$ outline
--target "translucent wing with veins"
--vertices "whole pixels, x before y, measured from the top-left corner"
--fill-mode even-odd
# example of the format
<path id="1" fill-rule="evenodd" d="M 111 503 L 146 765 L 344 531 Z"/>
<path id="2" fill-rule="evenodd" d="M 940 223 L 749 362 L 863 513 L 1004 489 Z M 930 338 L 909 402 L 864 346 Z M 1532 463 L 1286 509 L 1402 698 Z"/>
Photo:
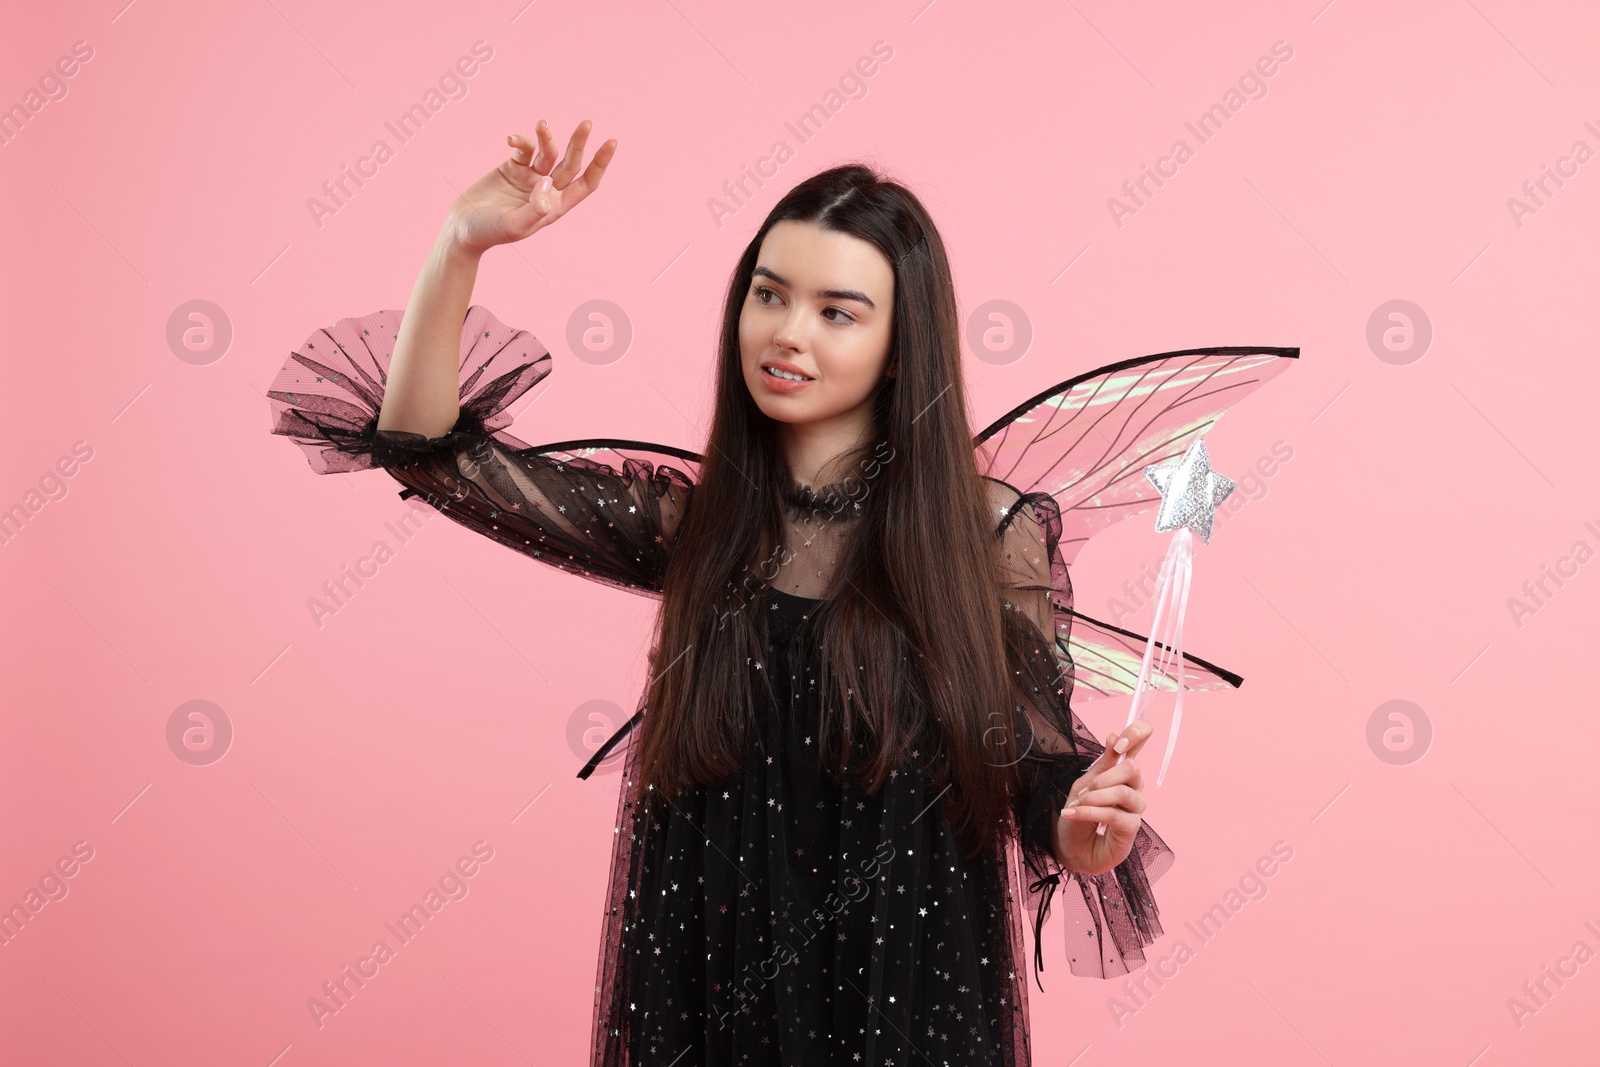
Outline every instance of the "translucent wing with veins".
<path id="1" fill-rule="evenodd" d="M 1229 407 L 1287 368 L 1300 351 L 1296 348 L 1227 347 L 1188 350 L 1136 358 L 1090 371 L 1044 390 L 999 418 L 976 437 L 980 473 L 1004 481 L 1021 492 L 1046 491 L 1058 500 L 1064 524 L 1061 549 L 1067 565 L 1095 533 L 1159 503 L 1160 496 L 1142 472 L 1145 465 L 1181 458 L 1190 441 L 1207 433 Z"/>
<path id="2" fill-rule="evenodd" d="M 1047 388 L 994 421 L 975 438 L 979 472 L 1025 493 L 1047 492 L 1059 505 L 1062 527 L 1059 550 L 1066 566 L 1094 535 L 1121 520 L 1160 505 L 1160 495 L 1143 473 L 1144 466 L 1179 459 L 1192 440 L 1209 432 L 1228 408 L 1285 370 L 1299 354 L 1299 348 L 1233 346 L 1186 350 L 1129 359 L 1090 371 Z M 1131 694 L 1147 638 L 1057 605 L 1058 647 L 1076 668 L 1080 699 Z M 1202 690 L 1241 685 L 1239 676 L 1185 652 L 1186 690 Z M 1169 673 L 1151 676 L 1156 688 L 1175 689 L 1176 679 Z"/>

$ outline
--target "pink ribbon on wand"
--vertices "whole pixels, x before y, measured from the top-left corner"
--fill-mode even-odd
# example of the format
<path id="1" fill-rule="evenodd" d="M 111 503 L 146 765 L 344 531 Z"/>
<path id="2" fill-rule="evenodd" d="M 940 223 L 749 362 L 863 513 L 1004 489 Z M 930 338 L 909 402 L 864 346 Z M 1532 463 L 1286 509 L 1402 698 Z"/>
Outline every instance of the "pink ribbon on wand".
<path id="1" fill-rule="evenodd" d="M 1161 654 L 1155 665 L 1157 673 L 1163 675 L 1176 660 L 1176 693 L 1171 728 L 1156 784 L 1160 785 L 1175 748 L 1181 722 L 1184 688 L 1184 665 L 1182 655 L 1182 631 L 1192 577 L 1193 537 L 1185 526 L 1172 539 L 1159 571 L 1154 593 L 1155 615 L 1150 638 L 1146 644 L 1125 727 L 1142 717 L 1155 692 L 1153 684 L 1147 688 L 1155 650 L 1160 646 Z M 1116 766 L 1126 758 L 1126 753 L 1118 753 L 1111 766 Z M 1096 835 L 1103 836 L 1106 830 L 1105 823 L 1096 826 Z"/>
<path id="2" fill-rule="evenodd" d="M 1156 686 L 1149 684 L 1153 665 L 1158 676 L 1165 676 L 1175 662 L 1176 689 L 1172 723 L 1156 784 L 1159 788 L 1174 751 L 1180 727 L 1185 683 L 1185 669 L 1182 651 L 1183 626 L 1192 579 L 1193 529 L 1209 544 L 1215 509 L 1235 487 L 1235 482 L 1211 470 L 1203 436 L 1193 440 L 1180 460 L 1170 465 L 1147 465 L 1143 471 L 1163 497 L 1155 525 L 1157 533 L 1176 529 L 1160 568 L 1153 596 L 1154 618 L 1135 684 L 1125 727 L 1142 717 Z M 1096 826 L 1096 835 L 1103 836 L 1107 826 L 1103 822 Z M 1110 766 L 1120 765 L 1126 754 L 1120 752 Z"/>

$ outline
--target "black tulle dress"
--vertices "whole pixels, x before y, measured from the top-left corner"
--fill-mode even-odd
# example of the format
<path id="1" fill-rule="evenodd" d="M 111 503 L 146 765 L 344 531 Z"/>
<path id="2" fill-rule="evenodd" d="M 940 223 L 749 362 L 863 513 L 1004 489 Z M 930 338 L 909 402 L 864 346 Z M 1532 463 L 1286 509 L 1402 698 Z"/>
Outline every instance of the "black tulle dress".
<path id="1" fill-rule="evenodd" d="M 1038 938 L 1053 889 L 1069 879 L 1067 957 L 1073 974 L 1111 978 L 1143 963 L 1142 947 L 1162 933 L 1149 883 L 1170 867 L 1172 852 L 1146 823 L 1129 858 L 1112 871 L 1090 877 L 1063 869 L 1050 850 L 1054 819 L 1072 782 L 1103 748 L 1066 705 L 1071 691 L 1050 637 L 1071 590 L 1057 550 L 1060 520 L 1049 494 L 1024 494 L 993 480 L 996 526 L 1015 578 L 1001 591 L 1007 606 L 1034 619 L 1041 661 L 1018 666 L 1050 689 L 1032 716 L 1031 789 L 1014 798 L 1016 833 L 975 861 L 964 859 L 942 808 L 914 761 L 873 796 L 817 768 L 819 610 L 855 506 L 842 483 L 815 489 L 790 482 L 781 491 L 793 558 L 756 596 L 766 657 L 748 667 L 760 680 L 757 730 L 740 778 L 675 801 L 634 797 L 637 744 L 625 747 L 610 884 L 603 914 L 591 1062 L 604 1067 L 851 1064 L 1018 1065 L 1030 1063 L 1022 908 L 1035 918 L 1035 968 L 1045 965 Z M 550 355 L 535 339 L 474 306 L 463 327 L 461 416 L 451 433 L 432 439 L 374 428 L 400 313 L 386 310 L 314 333 L 273 382 L 274 432 L 296 438 L 321 474 L 382 466 L 404 486 L 455 521 L 528 556 L 605 584 L 658 597 L 678 520 L 693 499 L 695 455 L 634 440 L 598 439 L 531 447 L 505 433 L 509 402 L 549 373 Z"/>

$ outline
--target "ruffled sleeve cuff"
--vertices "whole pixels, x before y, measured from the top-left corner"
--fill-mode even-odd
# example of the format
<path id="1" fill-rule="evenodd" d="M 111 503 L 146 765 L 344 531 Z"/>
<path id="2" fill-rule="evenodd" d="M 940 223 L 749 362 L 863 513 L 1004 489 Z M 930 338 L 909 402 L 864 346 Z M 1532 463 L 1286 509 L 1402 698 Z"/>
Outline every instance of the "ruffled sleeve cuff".
<path id="1" fill-rule="evenodd" d="M 1033 916 L 1036 980 L 1044 968 L 1043 928 L 1057 889 L 1061 889 L 1060 904 L 1065 916 L 1065 947 L 1071 973 L 1084 977 L 1115 978 L 1145 965 L 1143 947 L 1164 934 L 1151 884 L 1171 867 L 1175 854 L 1147 823 L 1142 823 L 1129 856 L 1113 869 L 1094 876 L 1068 870 L 1053 854 L 1054 822 L 1074 782 L 1099 753 L 1089 753 L 1055 759 L 1029 801 L 1023 828 L 1022 854 L 1028 879 L 1027 910 Z"/>
<path id="2" fill-rule="evenodd" d="M 460 354 L 460 413 L 454 428 L 440 437 L 376 428 L 402 311 L 386 310 L 338 321 L 313 333 L 284 363 L 267 394 L 273 410 L 272 433 L 289 437 L 304 451 L 313 470 L 320 474 L 342 473 L 395 465 L 424 453 L 460 449 L 491 437 L 510 450 L 530 447 L 504 431 L 511 421 L 510 404 L 551 372 L 551 356 L 530 332 L 504 325 L 484 306 L 469 307 L 462 326 Z"/>

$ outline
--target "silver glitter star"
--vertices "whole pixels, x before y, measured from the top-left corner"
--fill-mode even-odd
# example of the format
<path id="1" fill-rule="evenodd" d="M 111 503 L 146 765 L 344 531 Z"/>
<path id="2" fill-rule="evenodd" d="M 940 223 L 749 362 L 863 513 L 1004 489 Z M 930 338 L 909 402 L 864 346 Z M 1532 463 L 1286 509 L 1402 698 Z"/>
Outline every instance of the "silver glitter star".
<path id="1" fill-rule="evenodd" d="M 1155 526 L 1156 532 L 1164 532 L 1187 526 L 1200 536 L 1203 542 L 1209 543 L 1216 508 L 1237 486 L 1232 480 L 1211 470 L 1203 437 L 1196 437 L 1179 461 L 1165 465 L 1147 465 L 1143 472 L 1163 496 Z"/>

